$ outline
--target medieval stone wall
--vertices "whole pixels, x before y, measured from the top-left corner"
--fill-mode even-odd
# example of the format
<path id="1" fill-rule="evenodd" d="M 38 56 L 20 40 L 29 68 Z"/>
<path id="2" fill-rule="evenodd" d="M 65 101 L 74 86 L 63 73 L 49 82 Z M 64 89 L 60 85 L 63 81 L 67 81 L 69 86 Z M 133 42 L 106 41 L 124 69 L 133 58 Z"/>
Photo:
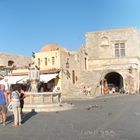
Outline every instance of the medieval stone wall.
<path id="1" fill-rule="evenodd" d="M 8 65 L 8 61 L 12 61 L 14 62 L 13 66 L 14 65 L 17 67 L 26 66 L 30 65 L 28 64 L 31 63 L 31 57 L 22 56 L 10 54 L 0 53 L 0 66 L 3 66 L 7 67 Z"/>

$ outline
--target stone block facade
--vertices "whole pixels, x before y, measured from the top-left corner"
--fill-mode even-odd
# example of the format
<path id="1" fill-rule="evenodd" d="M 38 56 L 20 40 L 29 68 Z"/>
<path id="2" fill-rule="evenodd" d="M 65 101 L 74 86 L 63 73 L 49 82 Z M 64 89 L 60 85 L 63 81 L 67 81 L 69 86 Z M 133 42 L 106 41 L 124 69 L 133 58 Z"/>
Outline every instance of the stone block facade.
<path id="1" fill-rule="evenodd" d="M 140 78 L 139 80 L 140 58 L 140 36 L 139 31 L 133 28 L 128 28 L 124 29 L 116 29 L 103 31 L 91 32 L 86 33 L 86 49 L 88 53 L 88 71 L 92 72 L 93 71 L 100 71 L 102 70 L 101 78 L 99 79 L 95 79 L 95 81 L 101 80 L 106 79 L 108 84 L 115 86 L 118 90 L 117 91 L 123 90 L 129 92 L 134 93 L 139 92 L 140 87 L 139 82 Z M 116 80 L 115 82 L 115 78 L 116 76 Z"/>
<path id="2" fill-rule="evenodd" d="M 53 69 L 58 70 L 59 74 L 54 81 L 55 85 L 59 86 L 63 94 L 75 94 L 75 88 L 79 88 L 78 92 L 80 92 L 80 88 L 81 84 L 90 85 L 92 91 L 92 95 L 98 94 L 105 93 L 104 89 L 106 85 L 108 88 L 108 93 L 115 88 L 115 92 L 119 92 L 138 93 L 140 90 L 140 34 L 138 30 L 134 28 L 126 28 L 122 29 L 116 29 L 100 31 L 92 32 L 86 32 L 86 42 L 85 46 L 82 45 L 78 51 L 74 52 L 68 50 L 58 45 L 54 44 L 45 45 L 39 52 L 35 53 L 35 57 L 34 61 L 36 65 L 40 68 L 40 72 L 44 74 L 48 74 L 48 72 L 44 73 L 43 71 L 47 71 Z M 28 64 L 32 62 L 30 57 L 19 56 L 4 54 L 0 54 L 0 66 L 8 66 L 8 61 L 14 61 L 14 64 L 18 66 L 23 66 Z"/>
<path id="3" fill-rule="evenodd" d="M 31 57 L 17 55 L 2 53 L 0 53 L 0 66 L 8 67 L 8 63 L 9 61 L 13 61 L 13 65 L 18 66 L 16 67 L 28 66 L 29 64 L 30 62 L 31 64 Z"/>

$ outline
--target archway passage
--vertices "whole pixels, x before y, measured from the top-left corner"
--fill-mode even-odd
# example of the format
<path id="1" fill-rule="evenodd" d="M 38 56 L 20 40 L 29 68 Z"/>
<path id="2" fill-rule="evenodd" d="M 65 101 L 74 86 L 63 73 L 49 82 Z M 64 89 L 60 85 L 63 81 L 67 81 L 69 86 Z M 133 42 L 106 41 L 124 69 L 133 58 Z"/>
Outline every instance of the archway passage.
<path id="1" fill-rule="evenodd" d="M 105 80 L 106 79 L 109 89 L 112 90 L 110 89 L 115 88 L 116 93 L 117 92 L 122 91 L 123 87 L 123 78 L 119 73 L 115 72 L 111 72 L 109 73 L 105 76 Z"/>

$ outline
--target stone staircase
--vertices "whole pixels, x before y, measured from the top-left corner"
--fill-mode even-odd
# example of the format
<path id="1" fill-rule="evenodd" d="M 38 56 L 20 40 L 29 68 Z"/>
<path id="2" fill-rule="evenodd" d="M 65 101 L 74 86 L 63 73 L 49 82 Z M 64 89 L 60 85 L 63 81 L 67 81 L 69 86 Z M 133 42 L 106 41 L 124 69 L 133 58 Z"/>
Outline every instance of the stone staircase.
<path id="1" fill-rule="evenodd" d="M 102 71 L 97 71 L 91 72 L 87 71 L 85 72 L 86 71 L 82 72 L 81 77 L 79 77 L 79 81 L 76 81 L 78 82 L 74 85 L 71 85 L 71 86 L 67 94 L 65 94 L 67 95 L 62 98 L 64 99 L 73 99 L 71 98 L 77 99 L 81 99 L 94 98 L 95 96 L 99 96 L 100 94 L 100 81 L 102 78 Z M 86 95 L 82 92 L 83 86 L 87 86 L 85 87 L 90 86 L 91 88 L 91 93 L 90 97 L 89 95 Z"/>
<path id="2" fill-rule="evenodd" d="M 83 72 L 78 83 L 79 84 L 81 84 L 82 86 L 82 84 L 86 86 L 90 86 L 91 88 L 91 93 L 92 95 L 96 95 L 96 96 L 101 93 L 99 93 L 100 91 L 100 80 L 102 79 L 102 75 L 103 71 L 95 71 L 89 72 L 91 71 L 85 71 L 87 72 Z"/>

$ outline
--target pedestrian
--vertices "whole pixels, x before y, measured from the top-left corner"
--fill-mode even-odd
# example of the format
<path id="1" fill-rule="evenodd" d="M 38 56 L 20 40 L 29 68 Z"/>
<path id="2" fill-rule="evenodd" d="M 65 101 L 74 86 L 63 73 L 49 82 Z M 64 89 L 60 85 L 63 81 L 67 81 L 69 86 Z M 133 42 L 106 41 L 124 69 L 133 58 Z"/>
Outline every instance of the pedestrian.
<path id="1" fill-rule="evenodd" d="M 87 88 L 87 95 L 91 95 L 91 87 L 89 85 Z"/>
<path id="2" fill-rule="evenodd" d="M 7 97 L 5 93 L 5 86 L 4 85 L 0 85 L 0 119 L 2 120 L 0 120 L 4 127 L 6 124 L 6 116 L 7 110 L 6 105 L 7 101 Z"/>
<path id="3" fill-rule="evenodd" d="M 23 117 L 23 111 L 24 103 L 24 99 L 26 96 L 25 97 L 25 92 L 21 87 L 20 94 L 20 109 L 21 117 Z"/>
<path id="4" fill-rule="evenodd" d="M 5 90 L 8 94 L 10 87 L 10 86 L 8 82 L 8 79 L 6 78 L 4 78 L 4 82 Z"/>
<path id="5" fill-rule="evenodd" d="M 20 125 L 21 125 L 21 115 L 20 110 L 21 112 L 20 103 L 20 91 L 19 87 L 14 87 L 14 89 L 11 94 L 12 109 L 14 117 L 14 122 L 13 126 L 16 127 Z"/>
<path id="6" fill-rule="evenodd" d="M 87 93 L 86 86 L 83 86 L 82 93 L 86 95 L 87 95 Z"/>

